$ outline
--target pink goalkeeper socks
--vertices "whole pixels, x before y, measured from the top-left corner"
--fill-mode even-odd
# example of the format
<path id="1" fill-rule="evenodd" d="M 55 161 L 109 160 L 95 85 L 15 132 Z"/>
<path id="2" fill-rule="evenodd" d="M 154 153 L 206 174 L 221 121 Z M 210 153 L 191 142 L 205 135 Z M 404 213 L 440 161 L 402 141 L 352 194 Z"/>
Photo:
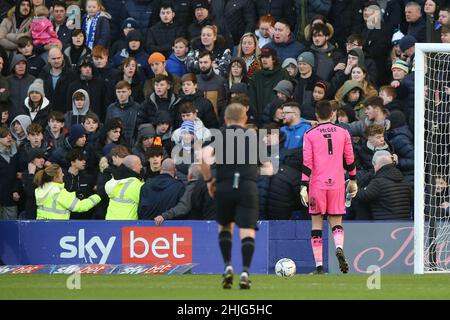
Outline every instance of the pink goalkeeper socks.
<path id="1" fill-rule="evenodd" d="M 316 266 L 320 266 L 323 265 L 322 250 L 323 250 L 322 241 L 322 237 L 312 237 L 311 240 L 311 244 L 313 251 L 314 258 L 316 263 Z"/>
<path id="2" fill-rule="evenodd" d="M 343 249 L 344 241 L 344 230 L 341 228 L 335 228 L 337 229 L 333 230 L 333 235 L 336 248 L 340 248 Z"/>

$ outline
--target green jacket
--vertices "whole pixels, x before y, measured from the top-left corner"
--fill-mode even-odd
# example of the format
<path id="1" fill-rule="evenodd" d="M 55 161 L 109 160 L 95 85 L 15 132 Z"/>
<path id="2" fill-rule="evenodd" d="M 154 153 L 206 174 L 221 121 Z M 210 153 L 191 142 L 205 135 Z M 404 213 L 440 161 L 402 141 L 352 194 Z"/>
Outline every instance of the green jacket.
<path id="1" fill-rule="evenodd" d="M 272 70 L 265 70 L 263 69 L 255 72 L 253 76 L 250 80 L 249 96 L 250 100 L 250 106 L 256 111 L 258 115 L 261 115 L 263 111 L 265 106 L 272 102 L 276 96 L 276 94 L 273 89 L 281 80 L 290 80 L 290 77 L 286 70 L 280 68 L 280 67 L 276 67 Z"/>
<path id="2" fill-rule="evenodd" d="M 108 195 L 110 199 L 105 220 L 138 220 L 138 207 L 140 195 L 140 189 L 144 183 L 135 177 L 124 178 L 120 180 L 110 179 L 105 185 L 105 191 Z"/>
<path id="3" fill-rule="evenodd" d="M 78 199 L 75 192 L 70 192 L 65 189 L 63 183 L 49 182 L 40 187 L 35 189 L 35 193 L 37 208 L 37 219 L 58 220 L 69 220 L 71 212 L 84 212 L 88 211 L 100 202 L 101 198 L 96 194 L 93 195 L 83 200 Z"/>

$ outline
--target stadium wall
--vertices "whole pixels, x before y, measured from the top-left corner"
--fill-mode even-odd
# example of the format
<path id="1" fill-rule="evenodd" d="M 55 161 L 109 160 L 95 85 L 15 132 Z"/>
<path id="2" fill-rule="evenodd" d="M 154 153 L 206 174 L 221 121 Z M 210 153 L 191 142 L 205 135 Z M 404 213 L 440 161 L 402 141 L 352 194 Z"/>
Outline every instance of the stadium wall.
<path id="1" fill-rule="evenodd" d="M 155 227 L 153 221 L 91 221 L 74 220 L 70 221 L 0 221 L 0 257 L 6 265 L 31 265 L 44 264 L 59 265 L 82 264 L 151 264 L 163 261 L 171 261 L 178 264 L 196 263 L 192 273 L 222 273 L 223 264 L 217 242 L 217 224 L 212 221 L 166 221 L 163 226 Z M 365 273 L 368 266 L 379 265 L 384 273 L 412 273 L 413 257 L 412 222 L 382 222 L 372 223 L 345 222 L 345 251 L 350 264 L 350 273 Z M 273 273 L 275 262 L 284 257 L 289 257 L 296 262 L 298 273 L 308 273 L 315 267 L 310 244 L 311 221 L 259 221 L 256 242 L 256 249 L 250 273 L 264 274 Z M 334 256 L 334 244 L 332 239 L 328 239 L 328 227 L 324 225 L 324 264 L 330 273 L 339 273 Z M 238 232 L 234 233 L 233 260 L 236 271 L 241 269 L 240 249 Z"/>

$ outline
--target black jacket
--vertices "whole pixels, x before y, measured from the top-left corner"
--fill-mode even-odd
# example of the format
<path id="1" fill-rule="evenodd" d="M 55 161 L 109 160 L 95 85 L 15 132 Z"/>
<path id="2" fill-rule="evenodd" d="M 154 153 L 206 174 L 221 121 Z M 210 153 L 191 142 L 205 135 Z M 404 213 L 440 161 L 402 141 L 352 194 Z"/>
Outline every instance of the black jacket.
<path id="1" fill-rule="evenodd" d="M 215 202 L 209 195 L 207 187 L 204 181 L 201 179 L 195 182 L 194 189 L 191 199 L 191 209 L 186 219 L 195 220 L 216 220 L 216 207 Z"/>
<path id="2" fill-rule="evenodd" d="M 333 0 L 331 8 L 328 17 L 330 22 L 334 28 L 334 37 L 340 48 L 345 52 L 345 44 L 348 36 L 353 33 L 361 33 L 362 23 L 361 14 L 360 16 L 359 11 L 366 0 Z"/>
<path id="3" fill-rule="evenodd" d="M 388 28 L 382 23 L 381 25 L 381 29 L 377 29 L 369 30 L 366 26 L 362 29 L 361 34 L 365 42 L 363 49 L 366 51 L 375 62 L 377 66 L 377 84 L 381 85 L 386 83 L 388 79 L 388 70 L 386 70 L 386 60 L 389 54 L 389 51 L 391 47 L 390 39 L 392 34 Z"/>
<path id="4" fill-rule="evenodd" d="M 409 219 L 410 216 L 411 202 L 413 196 L 411 188 L 405 180 L 401 172 L 393 164 L 389 164 L 382 167 L 375 175 L 367 187 L 359 190 L 355 198 L 355 199 L 369 204 L 371 208 L 374 221 L 375 220 L 386 220 Z"/>
<path id="5" fill-rule="evenodd" d="M 404 125 L 399 127 L 388 130 L 386 134 L 394 149 L 399 161 L 398 166 L 401 171 L 407 180 L 413 184 L 414 178 L 414 139 L 412 134 L 407 125 Z"/>
<path id="6" fill-rule="evenodd" d="M 105 104 L 108 105 L 112 103 L 116 100 L 115 85 L 121 80 L 122 76 L 120 71 L 116 68 L 111 65 L 108 65 L 104 68 L 96 68 L 95 71 L 97 77 L 105 82 L 107 89 L 107 95 L 106 99 Z"/>
<path id="7" fill-rule="evenodd" d="M 118 169 L 118 167 L 113 164 L 111 159 L 107 160 L 108 162 L 108 167 L 99 169 L 100 171 L 97 176 L 96 187 L 97 185 L 97 194 L 101 197 L 101 201 L 95 208 L 93 219 L 104 220 L 106 215 L 107 210 L 109 203 L 109 197 L 105 191 L 105 185 L 115 174 Z"/>
<path id="8" fill-rule="evenodd" d="M 149 220 L 154 218 L 158 215 L 170 208 L 174 207 L 183 194 L 185 189 L 184 184 L 180 181 L 167 174 L 163 173 L 146 182 L 142 187 L 140 193 L 140 199 L 138 211 L 139 219 Z"/>
<path id="9" fill-rule="evenodd" d="M 125 142 L 127 146 L 131 148 L 135 142 L 137 127 L 136 121 L 137 121 L 140 105 L 132 100 L 131 96 L 128 102 L 122 108 L 117 100 L 107 107 L 105 119 L 104 123 L 107 124 L 111 119 L 116 118 L 120 118 L 122 121 L 124 127 L 124 131 L 121 136 L 124 137 Z"/>
<path id="10" fill-rule="evenodd" d="M 147 123 L 154 123 L 157 117 L 158 111 L 167 111 L 170 115 L 171 119 L 171 123 L 174 123 L 177 116 L 176 108 L 175 107 L 179 100 L 173 93 L 169 93 L 168 99 L 159 99 L 154 92 L 152 93 L 149 98 L 144 101 L 140 106 L 136 122 L 137 127 L 142 124 Z"/>
<path id="11" fill-rule="evenodd" d="M 238 45 L 241 37 L 245 33 L 250 32 L 254 32 L 256 21 L 255 6 L 252 0 L 216 0 L 211 2 L 212 9 L 217 20 L 221 23 L 225 23 L 229 28 L 233 39 L 234 45 Z"/>
<path id="12" fill-rule="evenodd" d="M 74 148 L 69 142 L 67 137 L 65 137 L 62 142 L 60 146 L 53 150 L 50 157 L 49 162 L 58 164 L 64 169 L 68 168 L 70 165 L 66 158 L 67 153 Z M 85 148 L 82 148 L 85 155 L 87 155 Z"/>
<path id="13" fill-rule="evenodd" d="M 62 73 L 56 84 L 55 88 L 53 90 L 52 77 L 50 73 L 51 67 L 48 65 L 43 68 L 39 76 L 44 82 L 44 90 L 46 98 L 51 101 L 53 106 L 53 110 L 60 111 L 64 113 L 72 109 L 72 97 L 73 91 L 69 96 L 68 89 L 69 85 L 76 77 L 74 72 L 70 68 L 65 65 L 63 68 Z"/>
<path id="14" fill-rule="evenodd" d="M 38 77 L 40 73 L 46 64 L 46 62 L 39 56 L 37 56 L 34 54 L 31 55 L 26 57 L 27 61 L 27 66 L 28 74 L 29 74 L 35 77 Z"/>
<path id="15" fill-rule="evenodd" d="M 105 111 L 108 105 L 108 101 L 110 100 L 107 96 L 107 86 L 105 81 L 101 79 L 95 77 L 90 80 L 81 80 L 79 76 L 76 80 L 75 80 L 68 86 L 66 100 L 66 105 L 72 107 L 72 101 L 73 93 L 79 89 L 83 89 L 87 91 L 89 95 L 90 101 L 90 110 L 97 114 L 99 117 L 101 122 L 103 122 L 105 115 Z M 71 108 L 67 110 L 68 112 Z"/>
<path id="16" fill-rule="evenodd" d="M 419 18 L 419 20 L 415 22 L 408 25 L 408 29 L 407 34 L 413 36 L 417 41 L 418 42 L 426 42 L 426 22 L 424 18 Z"/>
<path id="17" fill-rule="evenodd" d="M 255 4 L 258 18 L 264 15 L 271 15 L 277 22 L 281 18 L 285 19 L 289 22 L 291 26 L 291 30 L 295 30 L 296 20 L 296 14 L 294 2 L 293 0 L 280 0 L 276 1 L 270 0 L 254 0 Z"/>
<path id="18" fill-rule="evenodd" d="M 176 1 L 172 1 L 172 4 L 176 13 L 175 22 L 181 25 L 186 29 L 188 25 L 192 23 L 194 10 L 193 11 L 192 4 L 193 0 L 178 0 Z M 161 4 L 167 2 L 167 0 L 153 0 L 153 11 L 154 13 L 151 18 L 151 25 L 154 25 L 161 20 L 160 19 L 159 15 Z"/>
<path id="19" fill-rule="evenodd" d="M 36 186 L 33 181 L 35 175 L 31 174 L 27 171 L 23 172 L 22 177 L 22 184 L 23 196 L 25 199 L 25 218 L 31 220 L 36 220 L 37 210 L 35 192 Z"/>
<path id="20" fill-rule="evenodd" d="M 18 153 L 12 156 L 8 162 L 3 156 L 0 151 L 0 175 L 1 179 L 0 188 L 0 206 L 16 206 L 17 202 L 14 201 L 12 196 L 14 192 L 18 192 L 20 188 L 20 183 L 16 176 L 18 169 Z"/>
<path id="21" fill-rule="evenodd" d="M 301 202 L 299 197 L 301 180 L 302 156 L 302 150 L 296 150 L 294 151 L 290 151 L 288 155 L 286 155 L 285 164 L 281 165 L 278 172 L 273 176 L 271 177 L 266 200 L 265 217 L 268 220 L 289 220 L 292 216 L 292 212 L 301 209 Z"/>
<path id="22" fill-rule="evenodd" d="M 187 37 L 191 40 L 200 37 L 202 28 L 207 25 L 216 25 L 218 28 L 218 35 L 224 36 L 226 47 L 230 49 L 233 48 L 233 39 L 228 27 L 228 26 L 223 23 L 218 23 L 209 13 L 209 16 L 201 22 L 199 22 L 195 19 L 187 28 Z"/>
<path id="23" fill-rule="evenodd" d="M 27 171 L 29 155 L 32 150 L 37 150 L 41 151 L 44 155 L 46 159 L 48 159 L 50 154 L 49 153 L 49 148 L 47 143 L 44 139 L 42 142 L 41 147 L 35 149 L 33 148 L 28 140 L 25 141 L 25 142 L 20 145 L 18 152 L 18 171 L 23 173 L 26 169 Z"/>
<path id="24" fill-rule="evenodd" d="M 160 21 L 149 29 L 147 35 L 145 45 L 147 52 L 159 52 L 165 55 L 166 59 L 170 56 L 175 39 L 179 37 L 185 37 L 185 26 L 180 25 L 175 22 L 171 24 L 165 24 Z"/>
<path id="25" fill-rule="evenodd" d="M 94 193 L 93 189 L 95 185 L 95 181 L 94 177 L 83 170 L 78 173 L 78 175 L 74 175 L 67 170 L 64 170 L 64 184 L 67 191 L 72 192 L 76 192 L 77 198 L 82 200 L 87 198 Z"/>

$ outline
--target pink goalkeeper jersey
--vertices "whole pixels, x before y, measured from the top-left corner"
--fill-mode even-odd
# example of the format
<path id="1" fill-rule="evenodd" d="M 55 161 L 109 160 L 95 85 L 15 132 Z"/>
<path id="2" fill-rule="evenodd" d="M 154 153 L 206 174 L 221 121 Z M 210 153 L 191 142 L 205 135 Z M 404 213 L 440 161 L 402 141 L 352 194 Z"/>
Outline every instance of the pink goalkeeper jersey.
<path id="1" fill-rule="evenodd" d="M 307 131 L 304 136 L 303 151 L 303 160 L 302 181 L 310 181 L 310 187 L 329 190 L 334 189 L 344 188 L 345 184 L 344 169 L 348 171 L 350 179 L 355 179 L 356 171 L 351 137 L 347 130 L 328 122 L 319 124 L 320 125 Z"/>

